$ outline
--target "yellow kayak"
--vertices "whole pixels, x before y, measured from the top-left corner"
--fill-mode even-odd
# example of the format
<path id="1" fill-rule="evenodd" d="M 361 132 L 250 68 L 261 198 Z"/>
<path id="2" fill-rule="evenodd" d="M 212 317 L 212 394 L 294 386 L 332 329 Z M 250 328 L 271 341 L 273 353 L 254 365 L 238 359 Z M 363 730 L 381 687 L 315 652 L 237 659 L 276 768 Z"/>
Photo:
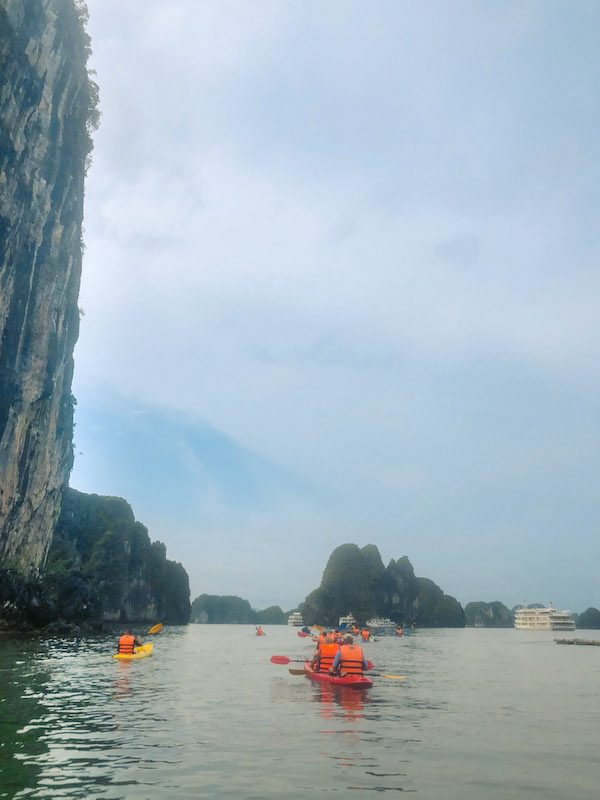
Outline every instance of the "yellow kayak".
<path id="1" fill-rule="evenodd" d="M 153 644 L 149 643 L 141 646 L 134 649 L 134 654 L 122 654 L 118 653 L 112 656 L 116 659 L 121 659 L 132 660 L 139 659 L 151 656 L 153 653 Z"/>

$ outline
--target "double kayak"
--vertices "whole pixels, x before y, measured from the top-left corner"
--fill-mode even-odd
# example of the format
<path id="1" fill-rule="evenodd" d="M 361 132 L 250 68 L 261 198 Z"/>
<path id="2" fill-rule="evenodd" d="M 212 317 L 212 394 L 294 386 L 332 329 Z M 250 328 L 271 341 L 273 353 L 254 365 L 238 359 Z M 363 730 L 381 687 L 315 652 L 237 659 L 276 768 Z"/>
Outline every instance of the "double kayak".
<path id="1" fill-rule="evenodd" d="M 320 681 L 339 686 L 345 686 L 350 688 L 359 689 L 368 688 L 374 684 L 371 679 L 363 675 L 332 676 L 328 673 L 313 672 L 309 661 L 304 661 L 304 670 L 307 676 L 311 679 Z"/>
<path id="2" fill-rule="evenodd" d="M 134 660 L 148 657 L 153 654 L 153 644 L 149 643 L 135 648 L 133 654 L 126 654 L 118 653 L 112 656 L 115 659 Z"/>

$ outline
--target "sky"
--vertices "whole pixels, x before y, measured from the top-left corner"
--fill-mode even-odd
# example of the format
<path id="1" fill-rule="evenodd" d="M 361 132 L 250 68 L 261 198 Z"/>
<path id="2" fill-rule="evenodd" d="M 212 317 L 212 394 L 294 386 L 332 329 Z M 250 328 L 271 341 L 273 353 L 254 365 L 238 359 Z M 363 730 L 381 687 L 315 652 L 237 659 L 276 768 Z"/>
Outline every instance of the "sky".
<path id="1" fill-rule="evenodd" d="M 83 491 L 126 497 L 135 514 L 188 570 L 192 593 L 240 594 L 258 608 L 276 603 L 290 610 L 318 585 L 330 551 L 343 542 L 376 543 L 385 562 L 408 554 L 417 575 L 431 578 L 461 601 L 543 602 L 578 611 L 600 603 L 600 370 L 600 62 L 597 57 L 598 2 L 541 0 L 438 1 L 278 0 L 88 0 L 89 24 L 102 115 L 86 187 L 84 264 L 80 304 L 84 314 L 75 357 L 76 459 L 70 485 Z"/>

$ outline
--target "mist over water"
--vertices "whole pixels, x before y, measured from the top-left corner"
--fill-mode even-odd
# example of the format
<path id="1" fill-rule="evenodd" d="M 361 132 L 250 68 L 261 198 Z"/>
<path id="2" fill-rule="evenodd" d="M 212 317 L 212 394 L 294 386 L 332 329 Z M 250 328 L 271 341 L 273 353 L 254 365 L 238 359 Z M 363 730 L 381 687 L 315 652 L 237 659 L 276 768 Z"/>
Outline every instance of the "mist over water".
<path id="1" fill-rule="evenodd" d="M 366 656 L 383 672 L 407 676 L 402 682 L 378 677 L 371 691 L 361 692 L 319 684 L 268 662 L 273 653 L 303 659 L 312 646 L 287 627 L 266 627 L 266 637 L 256 637 L 252 626 L 193 626 L 165 629 L 155 640 L 154 657 L 136 662 L 113 661 L 115 637 L 41 640 L 3 638 L 0 644 L 0 797 L 184 800 L 202 798 L 298 798 L 316 794 L 370 798 L 374 791 L 417 793 L 419 797 L 470 800 L 532 797 L 581 800 L 598 797 L 597 733 L 600 720 L 596 693 L 600 675 L 600 649 L 554 646 L 551 632 L 533 634 L 511 630 L 416 630 L 365 645 Z"/>

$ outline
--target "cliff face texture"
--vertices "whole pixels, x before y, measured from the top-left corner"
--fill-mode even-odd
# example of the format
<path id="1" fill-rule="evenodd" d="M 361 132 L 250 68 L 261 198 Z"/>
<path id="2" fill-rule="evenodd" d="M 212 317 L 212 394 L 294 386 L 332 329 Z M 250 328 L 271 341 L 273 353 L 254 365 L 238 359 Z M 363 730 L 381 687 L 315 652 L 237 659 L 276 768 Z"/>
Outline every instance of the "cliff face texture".
<path id="1" fill-rule="evenodd" d="M 325 569 L 320 587 L 307 596 L 301 608 L 305 620 L 309 625 L 315 622 L 328 625 L 337 625 L 339 617 L 351 613 L 361 625 L 371 617 L 379 616 L 388 617 L 397 623 L 414 624 L 425 627 L 465 627 L 465 618 L 463 608 L 454 597 L 444 594 L 441 588 L 429 579 L 416 577 L 412 565 L 406 556 L 389 562 L 388 566 L 384 567 L 378 548 L 370 544 L 360 549 L 354 544 L 348 543 L 338 547 L 332 552 Z"/>
<path id="2" fill-rule="evenodd" d="M 72 465 L 73 412 L 71 390 L 74 345 L 77 339 L 79 319 L 77 303 L 81 268 L 81 233 L 85 163 L 91 148 L 89 131 L 95 120 L 96 88 L 87 75 L 88 39 L 83 27 L 82 13 L 71 0 L 0 0 L 0 564 L 33 575 L 43 565 L 60 509 L 60 495 Z"/>
<path id="3" fill-rule="evenodd" d="M 167 559 L 165 545 L 159 542 L 151 542 L 146 527 L 136 520 L 129 504 L 122 498 L 85 494 L 68 488 L 64 495 L 61 513 L 50 550 L 45 578 L 51 595 L 56 598 L 62 618 L 78 620 L 87 616 L 115 622 L 138 621 L 186 624 L 190 617 L 189 584 L 187 573 L 181 564 Z"/>

